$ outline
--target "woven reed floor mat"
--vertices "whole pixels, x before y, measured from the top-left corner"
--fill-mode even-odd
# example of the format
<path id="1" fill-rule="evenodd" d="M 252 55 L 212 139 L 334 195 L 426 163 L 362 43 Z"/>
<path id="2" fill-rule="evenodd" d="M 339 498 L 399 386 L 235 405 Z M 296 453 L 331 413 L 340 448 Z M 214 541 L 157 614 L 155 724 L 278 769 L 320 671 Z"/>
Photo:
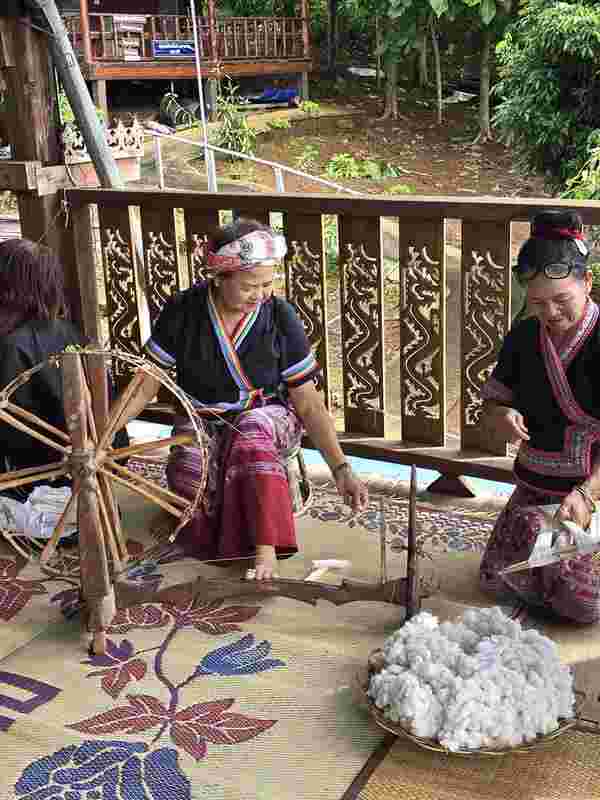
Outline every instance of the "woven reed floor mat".
<path id="1" fill-rule="evenodd" d="M 598 800 L 600 796 L 600 738 L 582 733 L 569 733 L 555 741 L 545 749 L 524 754 L 493 758 L 471 759 L 446 756 L 423 750 L 403 739 L 397 739 L 360 792 L 352 796 L 358 800 L 473 800 Z"/>

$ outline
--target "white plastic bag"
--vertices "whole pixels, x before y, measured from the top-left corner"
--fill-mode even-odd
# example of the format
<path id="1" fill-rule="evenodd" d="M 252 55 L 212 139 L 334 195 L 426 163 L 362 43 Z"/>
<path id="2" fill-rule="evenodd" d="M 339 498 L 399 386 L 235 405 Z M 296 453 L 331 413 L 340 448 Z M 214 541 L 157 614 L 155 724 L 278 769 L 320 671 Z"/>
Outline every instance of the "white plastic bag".
<path id="1" fill-rule="evenodd" d="M 46 485 L 34 488 L 25 504 L 12 498 L 0 496 L 0 526 L 17 534 L 38 539 L 49 539 L 53 532 L 71 496 L 71 491 L 69 487 L 53 487 Z M 74 503 L 69 512 L 61 538 L 70 536 L 77 530 L 76 505 Z"/>

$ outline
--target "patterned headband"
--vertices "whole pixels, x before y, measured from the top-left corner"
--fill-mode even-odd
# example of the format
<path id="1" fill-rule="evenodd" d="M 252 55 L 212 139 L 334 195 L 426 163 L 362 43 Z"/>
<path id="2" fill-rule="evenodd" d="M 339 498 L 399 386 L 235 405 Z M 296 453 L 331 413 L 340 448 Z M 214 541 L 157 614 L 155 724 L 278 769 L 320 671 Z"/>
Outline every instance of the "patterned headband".
<path id="1" fill-rule="evenodd" d="M 256 230 L 220 247 L 216 252 L 207 252 L 205 268 L 213 274 L 219 274 L 253 269 L 262 262 L 280 260 L 287 254 L 287 247 L 284 236 L 274 235 L 267 231 Z"/>
<path id="2" fill-rule="evenodd" d="M 574 240 L 584 240 L 584 235 L 582 231 L 576 228 L 560 227 L 554 227 L 550 225 L 538 224 L 533 226 L 531 235 L 536 238 L 551 240 L 569 239 Z"/>

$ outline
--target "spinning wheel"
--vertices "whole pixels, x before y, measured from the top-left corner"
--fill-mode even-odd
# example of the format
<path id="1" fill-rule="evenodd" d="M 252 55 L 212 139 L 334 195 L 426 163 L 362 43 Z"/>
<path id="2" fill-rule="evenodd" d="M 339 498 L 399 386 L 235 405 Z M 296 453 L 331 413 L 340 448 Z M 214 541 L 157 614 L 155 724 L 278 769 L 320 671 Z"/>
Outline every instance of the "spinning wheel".
<path id="1" fill-rule="evenodd" d="M 141 358 L 129 354 L 90 347 L 69 349 L 23 373 L 0 392 L 0 420 L 22 431 L 57 453 L 57 460 L 43 466 L 0 474 L 0 491 L 69 475 L 72 483 L 72 496 L 46 545 L 42 547 L 20 536 L 4 534 L 19 552 L 29 558 L 39 558 L 43 569 L 52 574 L 79 574 L 87 628 L 92 636 L 91 651 L 101 655 L 106 650 L 106 630 L 118 609 L 151 601 L 187 605 L 256 594 L 285 596 L 314 605 L 321 598 L 338 605 L 358 601 L 384 602 L 406 606 L 406 620 L 420 608 L 420 587 L 416 530 L 416 469 L 412 468 L 409 514 L 406 577 L 388 580 L 385 564 L 386 540 L 385 514 L 381 508 L 381 572 L 378 584 L 346 578 L 338 585 L 278 578 L 266 581 L 198 577 L 193 581 L 159 590 L 128 581 L 126 567 L 130 562 L 113 493 L 113 484 L 124 486 L 161 507 L 179 520 L 169 538 L 170 543 L 189 521 L 203 498 L 208 474 L 208 456 L 204 435 L 188 397 L 163 370 Z M 127 407 L 148 373 L 175 397 L 192 425 L 192 432 L 121 448 L 112 448 L 113 438 L 128 416 Z M 192 443 L 199 448 L 205 467 L 195 496 L 190 501 L 130 470 L 120 462 L 129 457 L 165 447 Z M 62 431 L 10 401 L 14 392 L 50 363 L 61 370 L 67 432 Z M 123 362 L 136 370 L 132 379 L 110 411 L 107 375 L 108 362 Z M 62 552 L 59 543 L 69 514 L 75 506 L 79 538 L 79 555 Z M 134 561 L 149 556 L 148 551 Z"/>
<path id="2" fill-rule="evenodd" d="M 17 533 L 5 524 L 2 532 L 19 554 L 29 559 L 39 558 L 43 570 L 52 575 L 79 575 L 82 595 L 87 604 L 88 628 L 95 632 L 93 646 L 97 653 L 104 650 L 104 629 L 110 622 L 116 610 L 113 582 L 124 570 L 129 558 L 113 493 L 113 484 L 121 485 L 151 501 L 177 518 L 178 522 L 170 538 L 171 542 L 192 516 L 205 491 L 207 470 L 203 469 L 204 481 L 191 501 L 133 472 L 120 462 L 129 457 L 173 445 L 193 442 L 200 448 L 206 463 L 208 457 L 204 445 L 204 437 L 187 396 L 164 371 L 143 359 L 120 352 L 89 348 L 82 350 L 75 348 L 54 356 L 21 374 L 0 392 L 0 419 L 54 450 L 60 460 L 41 466 L 0 474 L 0 491 L 69 476 L 72 481 L 72 494 L 48 542 L 42 547 L 40 541 Z M 123 425 L 125 407 L 135 394 L 145 374 L 151 375 L 176 398 L 191 422 L 194 432 L 113 450 L 111 446 L 114 435 Z M 67 433 L 11 402 L 12 395 L 38 372 L 50 364 L 61 370 Z M 137 371 L 110 412 L 107 375 L 108 362 L 123 362 Z M 79 536 L 79 553 L 61 548 L 59 544 L 67 520 L 75 509 Z"/>

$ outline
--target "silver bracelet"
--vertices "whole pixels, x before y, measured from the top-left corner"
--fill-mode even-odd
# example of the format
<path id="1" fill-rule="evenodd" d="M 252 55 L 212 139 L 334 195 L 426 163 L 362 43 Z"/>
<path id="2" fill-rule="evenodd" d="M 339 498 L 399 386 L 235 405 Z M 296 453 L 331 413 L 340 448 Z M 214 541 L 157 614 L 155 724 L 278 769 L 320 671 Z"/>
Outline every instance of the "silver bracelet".
<path id="1" fill-rule="evenodd" d="M 347 461 L 343 461 L 335 467 L 331 469 L 331 473 L 334 479 L 337 479 L 338 475 L 341 471 L 347 469 L 349 472 L 351 469 L 350 465 Z"/>

